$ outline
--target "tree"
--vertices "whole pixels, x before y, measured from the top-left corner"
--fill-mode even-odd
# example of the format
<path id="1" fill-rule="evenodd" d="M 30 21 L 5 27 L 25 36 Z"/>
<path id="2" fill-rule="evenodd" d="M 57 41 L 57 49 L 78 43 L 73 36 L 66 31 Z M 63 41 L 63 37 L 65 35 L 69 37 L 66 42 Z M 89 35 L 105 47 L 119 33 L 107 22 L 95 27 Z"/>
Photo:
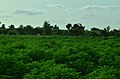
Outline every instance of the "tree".
<path id="1" fill-rule="evenodd" d="M 5 24 L 2 24 L 2 28 L 1 26 L 2 29 L 6 29 L 5 26 Z"/>
<path id="2" fill-rule="evenodd" d="M 12 35 L 17 35 L 18 33 L 13 24 L 12 23 L 9 27 L 8 32 L 7 30 L 7 34 Z"/>
<path id="3" fill-rule="evenodd" d="M 22 29 L 24 29 L 24 27 L 25 26 L 21 25 L 17 28 Z"/>
<path id="4" fill-rule="evenodd" d="M 20 25 L 17 29 L 17 30 L 19 34 L 24 35 L 25 34 L 24 30 L 24 26 L 22 25 Z"/>
<path id="5" fill-rule="evenodd" d="M 34 34 L 33 29 L 34 28 L 30 25 L 26 25 L 26 27 L 24 27 L 25 33 L 25 34 L 32 35 Z"/>
<path id="6" fill-rule="evenodd" d="M 43 28 L 37 27 L 33 29 L 35 30 L 34 31 L 35 35 L 39 35 L 37 34 L 42 35 L 43 33 Z"/>
<path id="7" fill-rule="evenodd" d="M 82 35 L 84 32 L 85 26 L 84 26 L 80 23 L 76 23 L 78 24 L 73 24 L 75 25 L 71 28 L 70 32 L 71 30 L 72 35 L 77 35 L 75 36 Z"/>
<path id="8" fill-rule="evenodd" d="M 108 33 L 110 30 L 110 26 L 107 26 L 106 29 Z"/>
<path id="9" fill-rule="evenodd" d="M 49 21 L 44 21 L 43 27 L 44 29 L 45 35 L 51 35 L 52 33 L 53 26 L 50 25 Z"/>
<path id="10" fill-rule="evenodd" d="M 95 27 L 91 28 L 91 30 L 90 35 L 95 36 L 100 36 L 101 34 L 101 30 L 98 28 Z"/>
<path id="11" fill-rule="evenodd" d="M 6 31 L 5 24 L 2 24 L 1 28 L 0 26 L 0 34 L 6 34 Z"/>
<path id="12" fill-rule="evenodd" d="M 12 23 L 9 27 L 10 31 L 11 30 L 15 29 L 14 25 Z"/>
<path id="13" fill-rule="evenodd" d="M 72 23 L 71 25 L 70 23 L 66 25 L 66 27 L 69 31 L 72 26 Z"/>
<path id="14" fill-rule="evenodd" d="M 100 29 L 95 27 L 94 27 L 90 29 L 92 30 L 90 31 L 100 31 Z"/>
<path id="15" fill-rule="evenodd" d="M 67 31 L 68 29 L 68 34 L 70 34 L 70 30 L 72 26 L 72 23 L 71 25 L 70 23 L 66 25 Z"/>
<path id="16" fill-rule="evenodd" d="M 102 37 L 103 36 L 109 36 L 110 30 L 110 26 L 106 26 L 108 27 L 104 28 L 104 30 L 101 30 Z"/>
<path id="17" fill-rule="evenodd" d="M 110 35 L 113 36 L 118 36 L 119 38 L 120 34 L 120 30 L 114 29 L 110 31 Z"/>
<path id="18" fill-rule="evenodd" d="M 107 27 L 102 30 L 99 31 L 101 31 L 101 35 L 104 36 L 109 36 L 110 34 L 110 26 Z"/>
<path id="19" fill-rule="evenodd" d="M 14 28 L 13 30 L 9 30 L 7 34 L 10 35 L 18 35 L 18 33 Z"/>
<path id="20" fill-rule="evenodd" d="M 59 28 L 56 24 L 53 28 L 53 32 L 55 35 L 59 34 Z"/>

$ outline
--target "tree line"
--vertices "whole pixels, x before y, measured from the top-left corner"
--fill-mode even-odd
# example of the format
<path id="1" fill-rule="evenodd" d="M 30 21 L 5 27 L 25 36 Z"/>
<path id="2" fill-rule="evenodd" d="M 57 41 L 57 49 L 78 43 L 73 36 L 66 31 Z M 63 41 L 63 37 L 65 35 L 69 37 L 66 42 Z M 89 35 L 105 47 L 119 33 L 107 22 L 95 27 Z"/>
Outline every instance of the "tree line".
<path id="1" fill-rule="evenodd" d="M 103 29 L 101 29 L 94 27 L 89 30 L 85 30 L 85 26 L 84 26 L 80 23 L 73 24 L 73 25 L 70 23 L 69 23 L 65 26 L 67 30 L 63 29 L 65 30 L 60 29 L 58 25 L 54 25 L 54 26 L 49 23 L 49 21 L 44 21 L 44 23 L 42 27 L 33 27 L 30 25 L 25 25 L 27 26 L 21 25 L 17 28 L 14 28 L 16 27 L 12 24 L 8 27 L 10 28 L 6 28 L 6 25 L 1 23 L 1 21 L 0 24 L 1 24 L 0 31 L 0 35 L 65 35 L 80 36 L 120 36 L 120 29 L 114 29 L 112 30 L 111 31 L 110 26 L 108 26 Z"/>

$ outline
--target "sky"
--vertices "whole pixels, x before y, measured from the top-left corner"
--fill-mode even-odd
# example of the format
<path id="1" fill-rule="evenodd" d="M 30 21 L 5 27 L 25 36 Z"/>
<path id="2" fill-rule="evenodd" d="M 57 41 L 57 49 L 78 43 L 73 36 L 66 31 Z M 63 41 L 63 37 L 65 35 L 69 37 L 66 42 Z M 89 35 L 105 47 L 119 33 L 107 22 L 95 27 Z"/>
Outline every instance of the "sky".
<path id="1" fill-rule="evenodd" d="M 65 29 L 65 26 L 69 23 L 75 24 L 76 23 L 81 23 L 86 27 L 84 28 L 89 29 L 93 27 L 103 28 L 109 26 L 112 28 L 110 29 L 119 29 L 120 27 L 120 0 L 0 0 L 0 20 L 1 22 L 6 24 L 6 26 L 13 24 L 16 26 L 14 27 L 19 27 L 19 25 L 33 25 L 31 26 L 35 27 L 39 26 L 42 27 L 44 21 L 48 21 L 53 25 L 57 24 L 61 29 Z"/>

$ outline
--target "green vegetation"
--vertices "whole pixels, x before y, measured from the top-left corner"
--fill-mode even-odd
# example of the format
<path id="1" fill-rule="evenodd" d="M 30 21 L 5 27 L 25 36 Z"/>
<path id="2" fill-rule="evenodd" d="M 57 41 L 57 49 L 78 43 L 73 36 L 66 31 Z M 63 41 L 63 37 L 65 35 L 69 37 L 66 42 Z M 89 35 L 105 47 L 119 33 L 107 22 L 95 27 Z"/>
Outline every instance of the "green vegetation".
<path id="1" fill-rule="evenodd" d="M 6 29 L 5 24 L 1 24 L 0 31 L 0 35 L 40 35 L 38 36 L 43 35 L 60 35 L 75 36 L 115 36 L 120 37 L 120 29 L 112 29 L 111 31 L 110 26 L 108 26 L 103 29 L 101 29 L 94 27 L 89 30 L 85 30 L 85 26 L 84 26 L 80 23 L 73 24 L 73 25 L 70 23 L 68 23 L 65 27 L 67 28 L 63 30 L 58 28 L 60 27 L 57 25 L 52 25 L 48 22 L 50 21 L 44 21 L 44 23 L 42 26 L 34 27 L 36 26 L 27 25 L 23 26 L 25 25 L 21 25 L 17 28 L 15 28 L 15 27 L 12 23 L 9 27 L 8 25 L 9 28 L 7 28 Z"/>
<path id="2" fill-rule="evenodd" d="M 0 36 L 0 79 L 120 79 L 120 37 L 111 37 L 113 36 L 107 37 L 98 37 L 78 36 L 80 37 L 72 36 L 27 36 L 29 35 L 23 36 L 17 36 L 11 35 L 13 36 L 2 35 L 4 36 Z"/>

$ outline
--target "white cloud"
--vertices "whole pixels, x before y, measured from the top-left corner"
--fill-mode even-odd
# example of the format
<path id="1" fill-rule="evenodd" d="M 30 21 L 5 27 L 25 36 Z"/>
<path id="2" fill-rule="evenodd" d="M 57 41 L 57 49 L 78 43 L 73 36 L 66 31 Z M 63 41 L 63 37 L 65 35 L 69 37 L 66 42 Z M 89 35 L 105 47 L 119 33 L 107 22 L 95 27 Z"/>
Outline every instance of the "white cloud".
<path id="1" fill-rule="evenodd" d="M 97 17 L 95 14 L 90 14 L 85 16 L 93 18 Z"/>
<path id="2" fill-rule="evenodd" d="M 116 9 L 120 9 L 120 6 L 106 6 L 94 5 L 89 5 L 79 8 L 82 9 L 111 9 L 115 10 Z"/>
<path id="3" fill-rule="evenodd" d="M 50 7 L 62 9 L 65 11 L 72 11 L 73 9 L 72 8 L 68 8 L 61 4 L 51 4 L 47 6 Z"/>
<path id="4" fill-rule="evenodd" d="M 59 4 L 51 4 L 47 6 L 50 7 L 62 8 L 64 9 L 65 7 L 63 5 Z"/>
<path id="5" fill-rule="evenodd" d="M 20 10 L 18 9 L 16 10 L 12 13 L 17 14 L 30 15 L 30 16 L 35 15 L 44 14 L 44 11 L 42 10 L 30 9 Z"/>
<path id="6" fill-rule="evenodd" d="M 0 18 L 5 18 L 5 19 L 13 17 L 14 16 L 7 15 L 4 15 L 0 16 Z"/>

